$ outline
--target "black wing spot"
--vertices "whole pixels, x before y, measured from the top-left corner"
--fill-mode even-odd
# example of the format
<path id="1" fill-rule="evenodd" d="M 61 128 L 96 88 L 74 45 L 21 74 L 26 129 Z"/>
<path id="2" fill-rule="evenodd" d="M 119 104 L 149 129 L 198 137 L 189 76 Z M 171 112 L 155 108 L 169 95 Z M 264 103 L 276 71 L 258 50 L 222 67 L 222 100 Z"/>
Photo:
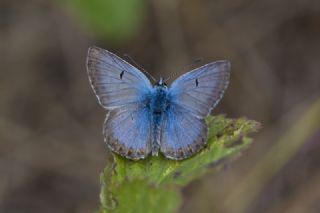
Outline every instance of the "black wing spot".
<path id="1" fill-rule="evenodd" d="M 120 74 L 120 78 L 121 80 L 124 74 L 124 71 L 123 70 Z"/>
<path id="2" fill-rule="evenodd" d="M 197 78 L 195 81 L 196 85 L 196 87 L 197 87 L 199 83 Z"/>

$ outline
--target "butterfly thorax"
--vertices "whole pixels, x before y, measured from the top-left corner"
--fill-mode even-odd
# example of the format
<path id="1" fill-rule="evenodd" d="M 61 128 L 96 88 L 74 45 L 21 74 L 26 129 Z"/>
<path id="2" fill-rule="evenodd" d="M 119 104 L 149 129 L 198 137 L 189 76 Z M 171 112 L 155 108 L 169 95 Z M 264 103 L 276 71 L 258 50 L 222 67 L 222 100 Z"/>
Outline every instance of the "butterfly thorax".
<path id="1" fill-rule="evenodd" d="M 153 86 L 153 90 L 154 104 L 156 106 L 162 107 L 161 106 L 165 108 L 164 106 L 165 106 L 168 94 L 168 89 L 167 85 L 164 81 L 162 77 L 161 77 L 159 81 Z"/>
<path id="2" fill-rule="evenodd" d="M 161 116 L 166 109 L 168 102 L 168 92 L 167 87 L 163 86 L 156 86 L 158 85 L 154 86 L 153 95 L 150 97 L 152 97 L 150 101 L 150 108 L 153 115 L 154 116 Z"/>
<path id="3" fill-rule="evenodd" d="M 161 124 L 164 118 L 165 111 L 168 109 L 169 105 L 168 94 L 168 90 L 166 86 L 162 85 L 155 85 L 153 89 L 153 93 L 151 97 L 150 104 L 150 109 L 152 118 L 153 130 L 153 134 L 152 151 L 152 155 L 158 155 L 158 151 L 160 146 L 160 136 Z"/>

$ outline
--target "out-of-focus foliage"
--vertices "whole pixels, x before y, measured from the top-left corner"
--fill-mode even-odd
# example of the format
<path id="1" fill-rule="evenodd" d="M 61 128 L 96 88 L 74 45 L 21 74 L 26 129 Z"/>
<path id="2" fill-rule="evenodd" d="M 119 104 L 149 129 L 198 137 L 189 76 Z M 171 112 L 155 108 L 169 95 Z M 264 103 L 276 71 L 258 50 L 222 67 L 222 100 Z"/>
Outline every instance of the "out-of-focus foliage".
<path id="1" fill-rule="evenodd" d="M 231 212 L 244 212 L 249 209 L 254 200 L 263 188 L 280 170 L 285 168 L 288 163 L 297 155 L 304 145 L 312 140 L 312 136 L 316 138 L 314 143 L 318 142 L 320 134 L 320 99 L 318 99 L 304 112 L 300 115 L 298 120 L 291 124 L 288 131 L 284 132 L 280 139 L 270 148 L 255 166 L 255 169 L 247 175 L 245 182 L 235 189 L 233 194 L 231 194 L 226 202 L 227 209 Z M 306 208 L 301 206 L 298 211 L 292 206 L 288 205 L 280 207 L 276 212 L 305 212 Z M 239 196 L 246 194 L 246 196 L 239 203 L 237 200 Z M 309 184 L 316 188 L 319 180 Z M 248 186 L 252 189 L 248 192 L 247 190 Z M 315 136 L 319 133 L 318 140 Z M 301 200 L 301 205 L 304 205 L 303 200 Z M 314 199 L 314 197 L 310 197 L 310 199 Z M 299 169 L 298 167 L 293 169 Z"/>
<path id="2" fill-rule="evenodd" d="M 108 39 L 114 42 L 119 42 L 130 37 L 137 32 L 146 14 L 146 7 L 145 0 L 76 0 L 65 0 L 67 1 L 60 0 L 61 4 L 65 4 L 69 7 L 76 17 L 80 18 L 80 23 L 84 25 L 98 36 L 104 39 Z"/>
<path id="3" fill-rule="evenodd" d="M 111 209 L 115 212 L 147 212 L 172 212 L 180 205 L 179 187 L 184 186 L 193 180 L 200 177 L 209 172 L 217 172 L 225 165 L 236 157 L 251 144 L 252 140 L 247 137 L 248 134 L 254 132 L 259 128 L 260 124 L 254 121 L 243 119 L 234 120 L 225 118 L 222 116 L 208 117 L 207 122 L 209 126 L 209 134 L 208 145 L 199 153 L 188 159 L 182 161 L 178 161 L 167 159 L 161 155 L 157 157 L 150 157 L 144 160 L 134 161 L 128 160 L 118 155 L 114 154 L 114 160 L 113 165 L 108 164 L 101 178 L 102 183 L 101 200 L 102 205 L 101 212 L 107 212 Z"/>

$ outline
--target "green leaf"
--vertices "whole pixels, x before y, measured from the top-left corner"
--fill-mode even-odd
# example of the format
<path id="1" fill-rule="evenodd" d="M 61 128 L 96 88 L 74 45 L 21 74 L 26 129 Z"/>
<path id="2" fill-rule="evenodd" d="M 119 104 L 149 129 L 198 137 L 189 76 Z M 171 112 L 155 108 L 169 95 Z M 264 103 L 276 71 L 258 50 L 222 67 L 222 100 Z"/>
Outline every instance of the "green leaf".
<path id="1" fill-rule="evenodd" d="M 81 24 L 91 31 L 92 31 L 99 37 L 117 42 L 128 38 L 134 34 L 138 29 L 142 22 L 145 16 L 146 12 L 146 5 L 144 0 L 76 0 L 72 0 L 62 1 L 60 0 L 61 4 L 65 5 L 69 8 L 71 13 L 78 19 L 80 24 Z"/>
<path id="2" fill-rule="evenodd" d="M 172 212 L 176 210 L 179 205 L 181 201 L 180 192 L 171 186 L 163 187 L 158 187 L 152 184 L 148 184 L 142 179 L 135 179 L 131 180 L 125 179 L 118 179 L 119 177 L 114 167 L 112 166 L 107 166 L 102 174 L 101 179 L 102 185 L 101 198 L 102 206 L 100 212 L 106 213 L 107 212 L 117 212 L 121 213 L 134 212 L 153 212 L 157 213 L 168 212 Z M 161 204 L 161 208 L 159 208 L 159 204 Z"/>
<path id="3" fill-rule="evenodd" d="M 133 161 L 124 158 L 118 155 L 114 154 L 113 163 L 107 166 L 101 178 L 102 184 L 101 199 L 102 205 L 101 212 L 107 212 L 113 209 L 113 212 L 141 212 L 157 212 L 159 205 L 158 201 L 161 202 L 161 212 L 172 212 L 178 207 L 180 202 L 179 189 L 194 180 L 204 175 L 209 172 L 217 172 L 232 160 L 239 156 L 240 152 L 248 147 L 253 141 L 246 136 L 250 133 L 257 131 L 260 125 L 258 122 L 253 121 L 242 118 L 236 120 L 224 118 L 223 116 L 207 117 L 207 123 L 209 127 L 209 137 L 207 147 L 189 159 L 178 161 L 167 159 L 161 155 L 157 157 L 149 157 L 145 160 Z"/>

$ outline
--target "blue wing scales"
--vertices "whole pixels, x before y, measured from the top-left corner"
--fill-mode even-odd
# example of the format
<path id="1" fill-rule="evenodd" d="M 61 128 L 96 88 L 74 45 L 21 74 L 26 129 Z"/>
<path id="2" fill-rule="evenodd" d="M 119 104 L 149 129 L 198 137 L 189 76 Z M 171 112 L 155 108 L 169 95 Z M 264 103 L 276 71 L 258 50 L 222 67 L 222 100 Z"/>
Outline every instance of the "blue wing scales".
<path id="1" fill-rule="evenodd" d="M 106 118 L 104 125 L 104 135 L 105 141 L 108 145 L 111 150 L 121 155 L 134 160 L 145 158 L 151 151 L 151 143 L 152 145 L 151 136 L 151 130 L 150 111 L 146 107 L 133 104 L 125 106 L 110 111 Z"/>
<path id="2" fill-rule="evenodd" d="M 164 121 L 161 133 L 161 146 L 160 151 L 168 158 L 177 160 L 181 160 L 190 157 L 201 149 L 206 145 L 207 133 L 207 127 L 204 120 L 194 116 L 190 116 L 190 112 L 187 111 L 179 106 L 171 107 L 164 119 Z"/>
<path id="3" fill-rule="evenodd" d="M 226 88 L 228 86 L 230 74 L 230 63 L 227 61 L 217 61 L 198 68 L 183 75 L 174 81 L 169 91 L 169 100 L 170 104 L 164 120 L 161 132 L 161 144 L 160 151 L 168 158 L 179 160 L 187 158 L 200 150 L 206 145 L 208 128 L 204 120 L 204 119 L 218 103 L 222 97 Z"/>
<path id="4" fill-rule="evenodd" d="M 172 86 L 169 90 L 169 95 L 172 101 L 172 103 L 180 106 L 191 112 L 191 113 L 200 118 L 205 118 L 218 103 L 222 97 L 229 83 L 230 73 L 230 63 L 227 61 L 217 61 L 203 66 L 193 70 L 183 75 L 173 82 Z"/>
<path id="5" fill-rule="evenodd" d="M 129 104 L 142 102 L 150 91 L 152 87 L 151 83 L 144 74 L 134 67 L 117 56 L 106 50 L 96 47 L 90 47 L 88 51 L 87 64 L 87 70 L 92 87 L 101 105 L 107 109 L 112 109 Z"/>
<path id="6" fill-rule="evenodd" d="M 151 152 L 151 124 L 149 110 L 146 106 L 145 103 L 152 88 L 151 83 L 143 73 L 117 56 L 103 49 L 96 47 L 92 47 L 88 49 L 87 64 L 87 69 L 91 85 L 100 103 L 108 112 L 104 125 L 103 131 L 105 140 L 111 150 L 121 155 L 134 160 L 144 158 Z"/>

